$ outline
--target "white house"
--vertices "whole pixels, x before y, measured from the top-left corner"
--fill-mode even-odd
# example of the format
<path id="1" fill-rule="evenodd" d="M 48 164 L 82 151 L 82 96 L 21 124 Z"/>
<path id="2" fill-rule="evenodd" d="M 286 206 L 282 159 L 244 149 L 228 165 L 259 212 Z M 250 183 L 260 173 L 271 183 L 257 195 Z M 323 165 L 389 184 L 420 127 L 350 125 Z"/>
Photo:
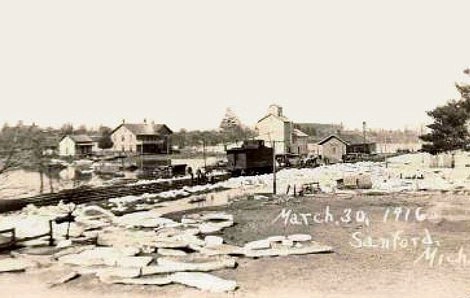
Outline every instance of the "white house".
<path id="1" fill-rule="evenodd" d="M 93 140 L 89 136 L 85 135 L 65 135 L 59 142 L 59 156 L 84 156 L 92 154 Z"/>
<path id="2" fill-rule="evenodd" d="M 292 138 L 293 124 L 288 118 L 283 115 L 282 107 L 273 104 L 269 106 L 268 110 L 268 114 L 259 120 L 256 125 L 255 128 L 258 134 L 257 138 L 264 141 L 266 145 L 271 147 L 272 142 L 275 142 L 275 154 L 284 154 L 290 152 L 290 146 L 292 142 Z"/>
<path id="3" fill-rule="evenodd" d="M 171 141 L 170 137 L 173 132 L 164 124 L 158 124 L 152 123 L 148 124 L 144 119 L 144 124 L 132 124 L 124 122 L 114 129 L 111 134 L 111 139 L 113 143 L 112 151 L 117 151 L 129 153 L 146 154 L 165 154 L 171 152 Z"/>
<path id="4" fill-rule="evenodd" d="M 266 145 L 271 147 L 273 142 L 275 143 L 275 154 L 281 154 L 291 153 L 300 154 L 308 154 L 307 141 L 308 135 L 298 129 L 294 129 L 294 125 L 293 122 L 283 115 L 283 108 L 274 104 L 269 106 L 267 115 L 260 119 L 255 126 L 258 135 L 257 139 L 264 140 Z"/>

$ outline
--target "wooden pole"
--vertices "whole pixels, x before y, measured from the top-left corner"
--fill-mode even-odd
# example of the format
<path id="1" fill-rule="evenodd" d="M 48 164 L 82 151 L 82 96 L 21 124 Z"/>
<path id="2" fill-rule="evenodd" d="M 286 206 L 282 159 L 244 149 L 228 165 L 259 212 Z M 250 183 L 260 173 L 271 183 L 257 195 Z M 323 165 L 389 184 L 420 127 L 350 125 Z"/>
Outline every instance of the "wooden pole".
<path id="1" fill-rule="evenodd" d="M 49 234 L 50 232 L 49 237 L 49 246 L 53 246 L 54 245 L 53 232 L 53 221 L 51 220 L 49 220 L 49 231 L 50 229 Z"/>
<path id="2" fill-rule="evenodd" d="M 142 138 L 141 142 L 140 159 L 140 169 L 143 174 L 143 146 L 144 142 Z"/>
<path id="3" fill-rule="evenodd" d="M 204 171 L 206 172 L 207 163 L 206 162 L 206 148 L 205 148 L 206 146 L 205 139 L 203 139 L 203 150 L 204 166 Z"/>
<path id="4" fill-rule="evenodd" d="M 273 156 L 273 193 L 275 196 L 276 192 L 276 166 L 275 149 L 275 141 L 272 142 Z"/>

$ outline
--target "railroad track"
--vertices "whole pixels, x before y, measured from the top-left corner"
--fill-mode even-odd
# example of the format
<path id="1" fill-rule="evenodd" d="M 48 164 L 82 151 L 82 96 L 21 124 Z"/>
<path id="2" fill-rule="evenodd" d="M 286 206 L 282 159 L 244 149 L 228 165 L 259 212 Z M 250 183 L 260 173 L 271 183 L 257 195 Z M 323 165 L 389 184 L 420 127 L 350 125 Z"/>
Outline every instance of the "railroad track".
<path id="1" fill-rule="evenodd" d="M 78 204 L 90 202 L 96 202 L 112 198 L 133 195 L 140 195 L 146 193 L 156 193 L 183 188 L 185 186 L 190 186 L 196 184 L 189 178 L 168 181 L 164 181 L 145 184 L 130 184 L 82 188 L 69 189 L 58 192 L 39 195 L 30 197 L 0 201 L 0 213 L 2 213 L 19 210 L 30 204 L 38 206 L 54 205 L 62 201 L 65 203 L 74 203 Z M 214 177 L 214 182 L 224 181 L 231 177 L 229 174 L 222 174 Z"/>

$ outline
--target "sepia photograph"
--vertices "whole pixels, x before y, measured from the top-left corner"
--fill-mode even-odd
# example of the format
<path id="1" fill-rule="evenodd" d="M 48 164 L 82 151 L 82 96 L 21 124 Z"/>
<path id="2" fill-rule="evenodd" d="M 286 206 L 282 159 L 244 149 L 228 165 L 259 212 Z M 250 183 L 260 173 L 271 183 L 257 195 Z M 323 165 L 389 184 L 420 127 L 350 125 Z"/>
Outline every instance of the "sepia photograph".
<path id="1" fill-rule="evenodd" d="M 309 0 L 173 0 L 92 0 L 0 0 L 0 298 L 125 298 L 176 297 L 241 298 L 470 298 L 470 2 L 461 0 L 437 1 Z"/>

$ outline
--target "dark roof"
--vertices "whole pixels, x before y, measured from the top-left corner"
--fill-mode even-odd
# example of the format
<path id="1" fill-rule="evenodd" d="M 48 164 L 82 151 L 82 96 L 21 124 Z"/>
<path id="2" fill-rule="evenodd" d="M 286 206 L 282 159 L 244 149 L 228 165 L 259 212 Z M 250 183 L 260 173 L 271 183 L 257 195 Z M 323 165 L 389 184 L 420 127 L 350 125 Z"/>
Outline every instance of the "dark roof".
<path id="1" fill-rule="evenodd" d="M 99 142 L 102 137 L 103 136 L 95 135 L 94 136 L 90 136 L 90 138 L 91 138 L 93 142 Z"/>
<path id="2" fill-rule="evenodd" d="M 93 140 L 87 135 L 70 135 L 71 138 L 77 143 L 84 143 L 93 142 Z"/>
<path id="3" fill-rule="evenodd" d="M 59 140 L 62 141 L 65 137 L 69 137 L 76 143 L 91 143 L 92 141 L 92 140 L 89 136 L 85 135 L 65 135 Z"/>
<path id="4" fill-rule="evenodd" d="M 360 144 L 364 144 L 364 139 L 363 135 L 359 134 L 340 134 L 340 137 L 347 141 L 350 145 Z M 368 138 L 367 138 L 365 143 L 367 144 L 371 144 L 375 142 L 373 142 Z"/>
<path id="5" fill-rule="evenodd" d="M 346 145 L 349 145 L 349 143 L 342 138 L 336 135 L 333 134 L 325 138 L 318 142 L 319 145 L 322 145 L 332 139 L 335 138 Z"/>
<path id="6" fill-rule="evenodd" d="M 169 127 L 164 124 L 139 124 L 123 123 L 113 130 L 112 133 L 113 133 L 121 127 L 123 126 L 130 130 L 133 134 L 138 135 L 158 135 L 162 134 L 165 130 L 172 134 L 172 130 L 168 128 Z"/>
<path id="7" fill-rule="evenodd" d="M 56 137 L 46 137 L 44 141 L 44 146 L 50 148 L 54 148 L 58 146 L 58 141 L 60 140 Z"/>
<path id="8" fill-rule="evenodd" d="M 364 144 L 364 140 L 362 135 L 356 134 L 338 134 L 340 135 L 334 134 L 332 134 L 327 137 L 319 141 L 318 144 L 322 145 L 323 144 L 330 140 L 331 138 L 335 138 L 347 145 L 351 145 Z M 375 142 L 368 142 L 366 139 L 366 144 L 371 144 Z"/>

